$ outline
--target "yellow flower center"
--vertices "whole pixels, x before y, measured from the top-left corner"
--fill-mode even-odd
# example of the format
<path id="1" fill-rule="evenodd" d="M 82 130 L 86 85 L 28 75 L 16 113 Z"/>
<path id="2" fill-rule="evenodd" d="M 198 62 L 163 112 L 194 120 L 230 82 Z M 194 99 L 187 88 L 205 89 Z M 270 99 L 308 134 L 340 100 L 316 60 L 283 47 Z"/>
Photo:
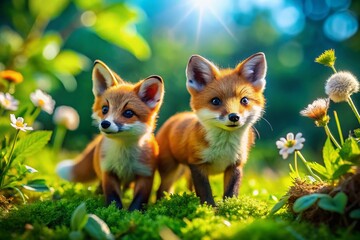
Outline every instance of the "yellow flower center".
<path id="1" fill-rule="evenodd" d="M 16 121 L 16 126 L 20 128 L 23 128 L 24 126 L 24 124 L 20 121 Z"/>
<path id="2" fill-rule="evenodd" d="M 42 107 L 45 105 L 45 101 L 41 99 L 38 100 L 38 104 L 41 108 Z"/>
<path id="3" fill-rule="evenodd" d="M 287 140 L 286 145 L 285 143 L 286 147 L 290 148 L 293 147 L 296 143 L 296 141 L 294 140 Z"/>
<path id="4" fill-rule="evenodd" d="M 11 102 L 10 100 L 6 99 L 4 101 L 4 106 L 10 106 Z"/>

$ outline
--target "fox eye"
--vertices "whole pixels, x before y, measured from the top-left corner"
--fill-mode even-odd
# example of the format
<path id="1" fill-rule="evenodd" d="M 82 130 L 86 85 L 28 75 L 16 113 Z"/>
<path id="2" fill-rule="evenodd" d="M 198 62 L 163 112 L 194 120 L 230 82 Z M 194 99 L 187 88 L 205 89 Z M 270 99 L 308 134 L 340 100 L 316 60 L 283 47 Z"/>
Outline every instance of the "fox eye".
<path id="1" fill-rule="evenodd" d="M 215 106 L 217 106 L 221 104 L 221 100 L 217 97 L 216 97 L 212 99 L 211 100 L 211 104 Z"/>
<path id="2" fill-rule="evenodd" d="M 247 97 L 243 97 L 240 102 L 241 102 L 241 104 L 246 106 L 247 104 L 248 106 L 249 100 Z"/>
<path id="3" fill-rule="evenodd" d="M 124 111 L 122 115 L 127 118 L 130 118 L 134 116 L 134 112 L 131 110 L 128 110 Z"/>
<path id="4" fill-rule="evenodd" d="M 107 106 L 103 106 L 102 109 L 102 114 L 104 115 L 108 113 L 109 109 L 109 107 Z"/>

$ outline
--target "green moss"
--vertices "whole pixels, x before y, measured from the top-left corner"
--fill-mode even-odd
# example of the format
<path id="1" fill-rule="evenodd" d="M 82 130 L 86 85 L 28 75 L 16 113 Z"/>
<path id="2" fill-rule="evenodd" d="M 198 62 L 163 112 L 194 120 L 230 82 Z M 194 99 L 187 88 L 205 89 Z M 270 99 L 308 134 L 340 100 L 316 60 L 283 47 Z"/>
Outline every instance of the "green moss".
<path id="1" fill-rule="evenodd" d="M 163 199 L 148 206 L 144 212 L 135 211 L 119 210 L 113 204 L 105 208 L 103 197 L 78 185 L 65 185 L 60 187 L 52 200 L 38 201 L 12 209 L 9 213 L 0 218 L 0 236 L 5 239 L 67 239 L 71 231 L 70 226 L 70 219 L 74 209 L 85 201 L 88 213 L 93 213 L 106 222 L 116 239 L 161 239 L 160 232 L 166 240 L 174 234 L 181 239 L 304 239 L 356 239 L 360 233 L 348 232 L 344 229 L 334 233 L 325 226 L 316 227 L 309 224 L 296 222 L 287 212 L 270 217 L 266 216 L 271 207 L 266 202 L 247 196 L 241 196 L 237 198 L 229 198 L 224 201 L 219 201 L 217 209 L 206 205 L 201 205 L 194 193 L 186 193 L 169 195 Z"/>
<path id="2" fill-rule="evenodd" d="M 218 203 L 218 209 L 217 214 L 226 218 L 230 220 L 245 220 L 249 218 L 259 218 L 263 217 L 267 214 L 269 210 L 269 206 L 266 202 L 255 199 L 248 196 L 239 196 L 239 198 L 228 198 Z"/>

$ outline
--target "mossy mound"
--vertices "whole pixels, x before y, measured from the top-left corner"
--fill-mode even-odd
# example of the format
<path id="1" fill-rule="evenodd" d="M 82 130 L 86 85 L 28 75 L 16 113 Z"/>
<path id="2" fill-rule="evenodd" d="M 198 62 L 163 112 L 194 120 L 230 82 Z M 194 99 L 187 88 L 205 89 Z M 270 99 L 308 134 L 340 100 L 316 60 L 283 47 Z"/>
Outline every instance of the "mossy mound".
<path id="1" fill-rule="evenodd" d="M 321 193 L 328 194 L 333 198 L 337 193 L 341 192 L 345 193 L 348 199 L 344 214 L 341 214 L 324 210 L 320 208 L 316 203 L 308 209 L 301 213 L 301 219 L 314 223 L 315 225 L 326 224 L 332 228 L 345 227 L 349 227 L 360 230 L 360 224 L 358 220 L 350 217 L 350 213 L 355 210 L 360 208 L 360 172 L 346 177 L 346 178 L 335 185 L 331 185 L 322 183 L 310 183 L 296 179 L 293 186 L 289 190 L 287 195 L 289 196 L 288 205 L 288 210 L 296 214 L 293 210 L 293 206 L 296 200 L 301 197 L 307 195 L 314 193 Z"/>

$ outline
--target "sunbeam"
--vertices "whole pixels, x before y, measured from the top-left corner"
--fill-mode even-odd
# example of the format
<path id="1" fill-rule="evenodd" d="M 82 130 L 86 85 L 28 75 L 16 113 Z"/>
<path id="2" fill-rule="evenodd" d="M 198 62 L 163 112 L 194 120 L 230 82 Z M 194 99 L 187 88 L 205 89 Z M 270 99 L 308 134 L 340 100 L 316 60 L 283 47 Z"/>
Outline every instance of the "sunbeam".
<path id="1" fill-rule="evenodd" d="M 176 29 L 187 20 L 191 21 L 191 18 L 195 18 L 194 23 L 189 26 L 193 27 L 195 32 L 195 43 L 197 47 L 199 45 L 200 39 L 204 32 L 204 28 L 205 24 L 218 23 L 224 30 L 227 34 L 228 33 L 236 42 L 237 40 L 235 36 L 228 26 L 223 18 L 224 13 L 227 11 L 227 5 L 219 1 L 213 0 L 189 0 L 184 3 L 184 7 L 187 9 L 184 14 L 176 23 L 172 28 L 173 32 Z"/>

